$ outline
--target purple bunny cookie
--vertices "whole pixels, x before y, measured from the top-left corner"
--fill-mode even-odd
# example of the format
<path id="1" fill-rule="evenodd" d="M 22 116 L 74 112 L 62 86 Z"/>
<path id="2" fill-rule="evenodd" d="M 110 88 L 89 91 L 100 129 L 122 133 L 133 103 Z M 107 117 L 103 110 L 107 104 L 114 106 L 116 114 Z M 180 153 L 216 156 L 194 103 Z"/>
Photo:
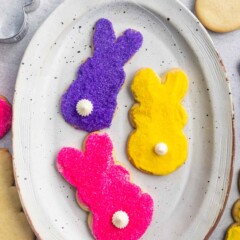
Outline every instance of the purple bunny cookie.
<path id="1" fill-rule="evenodd" d="M 141 47 L 143 39 L 141 33 L 131 29 L 127 29 L 120 38 L 116 38 L 111 22 L 106 19 L 101 19 L 97 21 L 93 38 L 94 51 L 93 56 L 89 58 L 80 66 L 77 78 L 69 87 L 62 97 L 61 110 L 65 121 L 77 128 L 90 132 L 99 130 L 110 127 L 117 104 L 117 95 L 125 79 L 124 65 L 137 51 Z"/>

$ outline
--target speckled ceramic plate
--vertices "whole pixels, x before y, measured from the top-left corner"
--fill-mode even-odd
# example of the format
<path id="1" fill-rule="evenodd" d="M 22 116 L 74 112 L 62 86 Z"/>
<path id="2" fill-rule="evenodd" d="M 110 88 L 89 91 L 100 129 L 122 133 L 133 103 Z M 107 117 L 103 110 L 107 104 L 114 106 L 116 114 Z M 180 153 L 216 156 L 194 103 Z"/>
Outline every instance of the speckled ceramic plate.
<path id="1" fill-rule="evenodd" d="M 104 17 L 110 19 L 118 36 L 127 28 L 133 28 L 140 31 L 144 37 L 144 43 L 141 49 L 125 67 L 127 76 L 125 84 L 118 97 L 118 110 L 115 115 L 111 128 L 107 130 L 113 140 L 117 159 L 122 162 L 131 170 L 134 181 L 153 196 L 155 203 L 153 221 L 142 239 L 149 240 L 180 240 L 201 240 L 208 237 L 219 219 L 224 208 L 231 180 L 233 151 L 232 109 L 229 90 L 222 64 L 207 33 L 192 14 L 177 1 L 173 0 L 163 1 L 151 0 L 123 1 L 93 0 L 89 1 L 79 0 L 67 0 L 49 17 L 36 34 L 29 46 L 22 61 L 17 81 L 14 108 L 14 161 L 16 178 L 24 208 L 39 238 L 46 240 L 86 240 L 92 238 L 86 223 L 88 215 L 77 206 L 75 199 L 75 192 L 56 171 L 55 163 L 56 153 L 64 146 L 80 147 L 86 133 L 75 129 L 65 123 L 60 113 L 59 101 L 64 91 L 75 78 L 78 67 L 91 53 L 91 39 L 94 23 L 100 18 Z M 133 75 L 140 67 L 150 67 L 160 74 L 174 67 L 180 67 L 186 71 L 190 80 L 190 89 L 183 103 L 190 117 L 185 132 L 189 140 L 189 157 L 185 165 L 168 177 L 152 176 L 138 171 L 127 161 L 126 148 L 126 141 L 132 129 L 128 119 L 128 111 L 133 103 L 129 89 Z"/>

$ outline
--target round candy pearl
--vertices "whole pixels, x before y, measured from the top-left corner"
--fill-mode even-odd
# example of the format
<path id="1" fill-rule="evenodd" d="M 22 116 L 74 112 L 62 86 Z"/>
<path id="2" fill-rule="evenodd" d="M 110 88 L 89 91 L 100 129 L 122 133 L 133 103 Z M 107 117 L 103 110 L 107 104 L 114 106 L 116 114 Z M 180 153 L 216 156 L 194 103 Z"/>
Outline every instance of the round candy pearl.
<path id="1" fill-rule="evenodd" d="M 165 143 L 161 142 L 157 144 L 156 143 L 155 149 L 155 153 L 160 156 L 164 156 L 163 155 L 167 154 L 168 150 L 168 147 Z"/>
<path id="2" fill-rule="evenodd" d="M 112 222 L 114 226 L 120 229 L 121 229 L 125 228 L 128 224 L 129 222 L 129 218 L 127 213 L 123 211 L 118 211 L 114 213 L 112 217 Z"/>
<path id="3" fill-rule="evenodd" d="M 93 106 L 91 102 L 92 101 L 90 101 L 86 99 L 83 99 L 79 100 L 76 106 L 76 109 L 79 115 L 83 117 L 89 116 L 92 112 L 93 110 Z"/>

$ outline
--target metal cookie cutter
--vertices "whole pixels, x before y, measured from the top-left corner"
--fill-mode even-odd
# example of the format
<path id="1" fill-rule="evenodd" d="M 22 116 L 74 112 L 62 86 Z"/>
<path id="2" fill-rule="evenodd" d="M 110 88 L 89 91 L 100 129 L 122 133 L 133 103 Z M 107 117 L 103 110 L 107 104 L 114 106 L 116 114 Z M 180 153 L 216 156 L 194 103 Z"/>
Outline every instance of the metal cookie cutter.
<path id="1" fill-rule="evenodd" d="M 16 42 L 20 40 L 26 35 L 28 28 L 27 13 L 32 11 L 36 9 L 39 5 L 39 0 L 16 0 L 12 1 L 8 0 L 0 0 L 0 12 L 1 10 L 0 19 L 0 42 L 3 43 L 12 43 Z"/>

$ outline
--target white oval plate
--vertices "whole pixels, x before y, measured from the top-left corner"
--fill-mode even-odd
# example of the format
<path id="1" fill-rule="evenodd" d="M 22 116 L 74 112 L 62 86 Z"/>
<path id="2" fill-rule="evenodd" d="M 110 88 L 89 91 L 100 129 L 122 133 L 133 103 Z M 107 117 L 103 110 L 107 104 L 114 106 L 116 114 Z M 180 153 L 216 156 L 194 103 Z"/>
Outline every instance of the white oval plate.
<path id="1" fill-rule="evenodd" d="M 80 148 L 86 133 L 75 129 L 64 122 L 60 112 L 59 102 L 64 91 L 75 78 L 78 67 L 91 53 L 91 38 L 95 22 L 100 18 L 104 17 L 111 20 L 118 36 L 127 28 L 132 28 L 140 31 L 145 39 L 141 50 L 125 65 L 126 81 L 118 97 L 118 109 L 113 120 L 111 128 L 107 130 L 113 141 L 118 161 L 123 162 L 132 173 L 134 182 L 139 185 L 153 196 L 155 204 L 153 221 L 142 239 L 149 240 L 155 239 L 166 240 L 173 239 L 195 240 L 207 238 L 215 226 L 224 207 L 228 193 L 231 179 L 233 148 L 232 109 L 228 88 L 223 67 L 208 35 L 195 17 L 177 1 L 173 0 L 166 1 L 148 0 L 127 1 L 97 0 L 86 1 L 82 0 L 67 0 L 51 15 L 38 31 L 29 46 L 22 61 L 17 81 L 14 108 L 14 161 L 16 178 L 24 208 L 39 238 L 46 240 L 86 240 L 92 238 L 86 223 L 87 214 L 78 207 L 75 200 L 75 192 L 56 171 L 55 160 L 57 152 L 64 146 Z M 145 174 L 135 169 L 127 160 L 126 143 L 128 136 L 132 130 L 128 118 L 128 111 L 134 102 L 129 89 L 133 75 L 140 67 L 150 67 L 160 74 L 172 68 L 179 67 L 187 72 L 190 82 L 189 91 L 183 103 L 189 115 L 189 120 L 185 132 L 189 140 L 189 155 L 187 163 L 174 173 L 164 177 Z"/>

